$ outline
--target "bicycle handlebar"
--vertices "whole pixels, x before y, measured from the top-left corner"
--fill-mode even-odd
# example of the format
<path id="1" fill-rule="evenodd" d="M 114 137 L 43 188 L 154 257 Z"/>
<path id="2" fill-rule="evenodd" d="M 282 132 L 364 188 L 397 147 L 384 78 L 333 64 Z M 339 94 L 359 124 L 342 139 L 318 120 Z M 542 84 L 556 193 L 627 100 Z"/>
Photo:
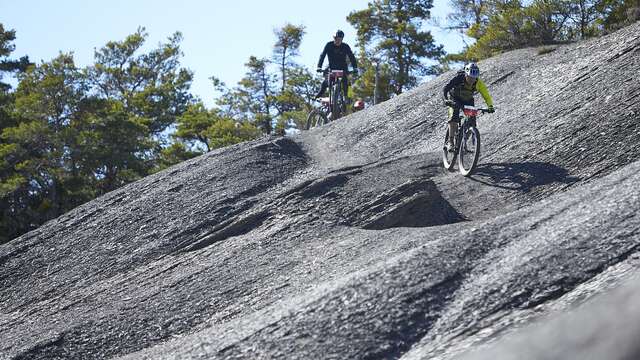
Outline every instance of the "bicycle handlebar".
<path id="1" fill-rule="evenodd" d="M 357 74 L 357 70 L 355 70 L 355 69 L 351 71 L 346 70 L 333 69 L 327 68 L 323 69 L 319 68 L 315 70 L 317 71 L 315 72 L 320 73 L 324 73 L 325 71 L 330 72 L 333 70 L 342 71 L 343 71 L 352 75 Z"/>

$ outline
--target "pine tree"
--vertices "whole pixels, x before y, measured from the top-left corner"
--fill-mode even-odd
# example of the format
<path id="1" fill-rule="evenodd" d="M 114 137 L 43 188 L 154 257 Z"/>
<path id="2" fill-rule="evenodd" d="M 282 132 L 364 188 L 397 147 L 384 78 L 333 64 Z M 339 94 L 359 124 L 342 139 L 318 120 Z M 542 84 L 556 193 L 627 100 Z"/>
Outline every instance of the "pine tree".
<path id="1" fill-rule="evenodd" d="M 75 66 L 71 55 L 62 54 L 50 62 L 32 67 L 19 76 L 20 82 L 15 95 L 15 123 L 2 129 L 0 148 L 0 153 L 4 159 L 0 173 L 0 196 L 7 200 L 8 210 L 15 217 L 23 217 L 19 222 L 14 221 L 14 225 L 19 227 L 13 233 L 22 233 L 45 221 L 58 216 L 68 209 L 78 205 L 78 197 L 71 193 L 77 189 L 69 185 L 78 182 L 74 153 L 69 145 L 74 135 L 70 128 L 79 105 L 84 97 L 84 89 L 79 71 Z"/>
<path id="2" fill-rule="evenodd" d="M 206 136 L 205 132 L 216 120 L 220 116 L 214 111 L 208 111 L 202 101 L 189 106 L 187 109 L 178 119 L 176 131 L 172 136 L 175 138 L 188 143 L 193 148 L 197 148 L 203 145 L 207 153 L 212 149 L 209 144 L 209 140 Z"/>
<path id="3" fill-rule="evenodd" d="M 373 54 L 361 49 L 359 52 L 359 57 L 358 62 L 359 66 L 362 70 L 360 76 L 351 88 L 351 98 L 361 99 L 370 104 L 378 103 L 390 99 L 395 89 L 391 86 L 393 75 L 392 70 L 390 65 L 383 62 Z M 376 72 L 378 73 L 377 90 L 377 99 L 373 99 L 376 94 Z"/>
<path id="4" fill-rule="evenodd" d="M 207 152 L 219 147 L 234 144 L 235 142 L 245 141 L 254 139 L 260 135 L 260 130 L 252 124 L 248 122 L 236 122 L 231 118 L 225 117 L 219 109 L 207 109 L 203 103 L 199 102 L 191 105 L 183 115 L 179 117 L 176 131 L 172 136 L 177 139 L 186 143 L 193 149 L 197 149 L 203 146 Z M 226 139 L 217 139 L 211 136 L 220 136 Z M 199 154 L 196 150 L 193 154 Z M 233 124 L 232 128 L 229 124 Z"/>
<path id="5" fill-rule="evenodd" d="M 489 21 L 489 17 L 494 6 L 489 0 L 450 0 L 450 5 L 453 11 L 447 16 L 449 24 L 447 28 L 460 31 L 473 38 L 478 39 L 482 36 L 484 29 Z"/>
<path id="6" fill-rule="evenodd" d="M 275 92 L 274 90 L 275 78 L 269 71 L 268 66 L 269 62 L 268 59 L 260 59 L 252 55 L 244 66 L 248 69 L 245 75 L 239 82 L 237 86 L 232 89 L 228 89 L 214 77 L 212 79 L 214 83 L 223 94 L 218 100 L 218 105 L 220 106 L 224 116 L 231 118 L 240 123 L 250 122 L 267 134 L 273 132 L 273 113 L 275 110 Z"/>
<path id="7" fill-rule="evenodd" d="M 158 159 L 156 168 L 152 171 L 156 172 L 161 171 L 186 160 L 193 158 L 199 155 L 201 155 L 201 151 L 194 151 L 189 149 L 185 143 L 179 142 L 175 142 L 168 146 L 162 149 L 159 159 Z"/>
<path id="8" fill-rule="evenodd" d="M 572 33 L 571 38 L 585 39 L 597 35 L 601 33 L 599 20 L 603 14 L 598 9 L 602 1 L 600 0 L 570 0 L 568 4 L 569 10 L 569 17 L 574 26 Z"/>
<path id="9" fill-rule="evenodd" d="M 15 46 L 12 42 L 16 39 L 15 30 L 5 30 L 3 24 L 0 22 L 0 133 L 4 127 L 15 125 L 15 121 L 11 115 L 14 98 L 11 92 L 11 86 L 7 83 L 3 82 L 3 77 L 7 74 L 13 74 L 17 72 L 22 72 L 26 71 L 27 67 L 31 65 L 27 56 L 22 57 L 18 60 L 9 59 L 10 54 L 15 50 Z"/>
<path id="10" fill-rule="evenodd" d="M 158 155 L 154 152 L 156 143 L 151 137 L 150 120 L 130 113 L 122 102 L 114 100 L 91 98 L 91 109 L 80 116 L 73 129 L 77 132 L 76 150 L 81 156 L 81 165 L 82 173 L 92 180 L 97 191 L 96 195 L 101 195 L 141 178 L 153 172 Z"/>
<path id="11" fill-rule="evenodd" d="M 188 91 L 192 75 L 190 71 L 180 68 L 179 32 L 173 35 L 167 43 L 147 53 L 138 54 L 147 35 L 142 28 L 122 42 L 111 42 L 96 52 L 96 63 L 85 69 L 77 69 L 72 54 L 61 54 L 53 60 L 31 67 L 26 57 L 16 61 L 7 59 L 13 48 L 14 31 L 5 31 L 0 24 L 0 77 L 8 72 L 23 71 L 18 77 L 19 85 L 14 93 L 6 83 L 0 83 L 0 242 L 7 241 L 101 194 L 113 190 L 181 159 L 191 157 L 195 154 L 179 144 L 165 149 L 159 146 L 163 131 L 174 123 L 192 101 Z"/>
<path id="12" fill-rule="evenodd" d="M 304 67 L 297 64 L 293 64 L 286 70 L 287 76 L 287 81 L 284 91 L 278 94 L 275 98 L 278 110 L 276 126 L 276 133 L 283 135 L 286 130 L 295 127 L 301 130 L 306 124 L 306 119 L 308 114 L 312 107 L 312 102 L 317 90 L 316 86 L 320 83 L 313 74 Z"/>
<path id="13" fill-rule="evenodd" d="M 434 40 L 430 32 L 423 30 L 423 24 L 430 16 L 430 10 L 433 6 L 432 0 L 374 0 L 368 4 L 367 9 L 351 12 L 347 19 L 357 30 L 360 46 L 366 48 L 373 47 L 375 52 L 379 53 L 385 62 L 390 66 L 392 73 L 392 84 L 395 94 L 400 94 L 405 90 L 416 85 L 419 77 L 436 73 L 436 68 L 425 64 L 424 60 L 437 60 L 444 55 L 443 46 L 435 44 Z"/>
<path id="14" fill-rule="evenodd" d="M 528 2 L 517 0 L 470 1 L 462 0 L 452 0 L 453 12 L 448 16 L 450 28 L 459 29 L 477 41 L 461 53 L 449 56 L 449 60 L 476 60 L 492 56 L 501 52 L 524 47 L 556 44 L 583 39 L 599 35 L 628 23 L 630 14 L 633 22 L 632 2 L 637 2 L 640 10 L 640 0 L 535 0 Z"/>
<path id="15" fill-rule="evenodd" d="M 8 59 L 9 55 L 15 50 L 15 46 L 12 42 L 16 40 L 15 30 L 5 30 L 3 24 L 0 22 L 0 92 L 4 93 L 8 92 L 11 87 L 9 84 L 2 82 L 5 73 L 22 72 L 26 71 L 27 67 L 31 65 L 27 56 L 24 56 L 17 60 Z"/>
<path id="16" fill-rule="evenodd" d="M 139 28 L 135 33 L 128 36 L 122 41 L 113 41 L 108 43 L 103 47 L 95 51 L 95 64 L 89 67 L 86 72 L 87 77 L 96 91 L 103 99 L 117 100 L 122 102 L 126 111 L 133 115 L 150 119 L 150 131 L 155 135 L 159 135 L 175 122 L 177 117 L 184 111 L 192 99 L 189 90 L 193 75 L 188 69 L 180 68 L 179 60 L 182 55 L 180 48 L 182 37 L 181 33 L 177 32 L 171 36 L 166 44 L 161 44 L 158 48 L 145 53 L 140 52 L 148 36 L 144 28 Z"/>
<path id="17" fill-rule="evenodd" d="M 299 55 L 299 48 L 305 33 L 305 27 L 301 25 L 298 26 L 290 24 L 286 24 L 282 27 L 274 30 L 276 41 L 273 52 L 273 60 L 280 68 L 281 88 L 281 92 L 284 92 L 287 84 L 287 69 L 294 65 L 295 65 L 292 59 Z"/>
<path id="18" fill-rule="evenodd" d="M 602 0 L 597 6 L 598 10 L 602 15 L 602 20 L 601 22 L 605 32 L 613 31 L 639 20 L 640 20 L 640 0 Z"/>

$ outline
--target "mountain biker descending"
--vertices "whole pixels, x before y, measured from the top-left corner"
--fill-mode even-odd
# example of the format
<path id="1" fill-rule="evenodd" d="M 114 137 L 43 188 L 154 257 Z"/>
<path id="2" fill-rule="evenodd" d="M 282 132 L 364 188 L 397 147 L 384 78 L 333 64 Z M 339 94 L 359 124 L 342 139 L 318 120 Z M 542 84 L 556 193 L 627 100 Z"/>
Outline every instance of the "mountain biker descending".
<path id="1" fill-rule="evenodd" d="M 488 107 L 488 113 L 494 113 L 493 101 L 484 82 L 479 78 L 480 72 L 478 66 L 474 63 L 470 63 L 465 66 L 464 71 L 459 71 L 456 75 L 444 88 L 444 97 L 445 105 L 449 107 L 449 116 L 448 120 L 449 128 L 449 138 L 447 144 L 447 151 L 453 151 L 454 147 L 454 140 L 460 120 L 460 109 L 467 105 L 474 106 L 474 96 L 476 92 L 480 93 Z M 475 127 L 475 117 L 471 119 Z"/>
<path id="2" fill-rule="evenodd" d="M 346 102 L 349 103 L 348 94 L 349 87 L 347 58 L 348 58 L 353 68 L 355 74 L 357 75 L 358 71 L 357 61 L 349 45 L 343 42 L 344 36 L 344 31 L 338 30 L 334 36 L 334 40 L 326 44 L 323 51 L 320 56 L 317 68 L 319 72 L 323 72 L 322 67 L 325 56 L 328 57 L 329 63 L 329 68 L 332 70 L 344 70 L 343 89 L 344 96 Z M 319 92 L 316 96 L 317 99 L 323 96 L 329 85 L 325 75 L 325 77 Z"/>

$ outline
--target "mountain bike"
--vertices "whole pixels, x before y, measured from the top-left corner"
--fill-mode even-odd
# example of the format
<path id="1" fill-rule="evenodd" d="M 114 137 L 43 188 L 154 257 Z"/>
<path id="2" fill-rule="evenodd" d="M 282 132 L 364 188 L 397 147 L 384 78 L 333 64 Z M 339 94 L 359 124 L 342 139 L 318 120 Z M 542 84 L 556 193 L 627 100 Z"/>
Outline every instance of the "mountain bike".
<path id="1" fill-rule="evenodd" d="M 449 136 L 449 129 L 447 124 L 444 141 L 443 152 L 443 163 L 445 168 L 450 171 L 453 169 L 457 157 L 458 166 L 460 173 L 464 176 L 468 176 L 472 174 L 476 167 L 479 159 L 481 146 L 480 138 L 480 134 L 476 126 L 476 118 L 479 113 L 487 113 L 488 109 L 477 108 L 473 106 L 465 105 L 462 110 L 461 120 L 454 138 L 454 145 L 453 152 L 446 148 Z"/>
<path id="2" fill-rule="evenodd" d="M 345 71 L 341 70 L 335 70 L 327 69 L 317 71 L 324 73 L 328 84 L 329 96 L 318 99 L 320 103 L 320 107 L 312 109 L 307 118 L 306 127 L 307 130 L 314 127 L 324 125 L 331 121 L 336 120 L 346 114 L 346 103 L 343 91 L 343 81 L 345 81 Z"/>

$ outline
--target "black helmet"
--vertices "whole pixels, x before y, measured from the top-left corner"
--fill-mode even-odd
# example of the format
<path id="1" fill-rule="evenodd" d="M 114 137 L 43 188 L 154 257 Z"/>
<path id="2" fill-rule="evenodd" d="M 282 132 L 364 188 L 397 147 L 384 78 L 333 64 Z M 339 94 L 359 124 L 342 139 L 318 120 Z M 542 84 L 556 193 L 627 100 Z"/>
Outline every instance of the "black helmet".
<path id="1" fill-rule="evenodd" d="M 337 30 L 335 35 L 334 37 L 343 39 L 344 37 L 344 32 L 341 30 Z"/>

